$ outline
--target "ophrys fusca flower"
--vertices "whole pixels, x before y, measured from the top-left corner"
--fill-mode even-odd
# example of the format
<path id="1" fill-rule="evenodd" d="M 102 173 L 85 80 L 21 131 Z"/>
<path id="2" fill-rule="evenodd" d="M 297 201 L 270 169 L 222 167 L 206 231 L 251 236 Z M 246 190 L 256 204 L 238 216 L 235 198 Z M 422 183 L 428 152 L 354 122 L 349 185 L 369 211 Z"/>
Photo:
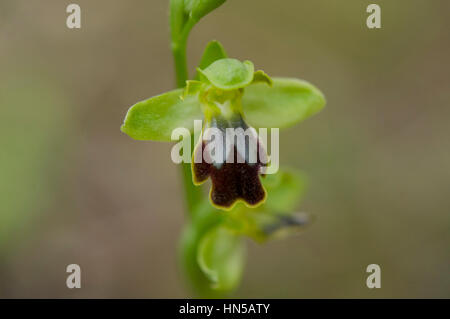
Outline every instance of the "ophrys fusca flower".
<path id="1" fill-rule="evenodd" d="M 249 61 L 241 61 L 224 57 L 198 69 L 198 79 L 187 81 L 186 88 L 174 90 L 135 104 L 128 112 L 121 130 L 135 139 L 169 141 L 173 128 L 184 127 L 192 131 L 194 126 L 194 120 L 203 120 L 203 133 L 200 140 L 196 141 L 192 161 L 193 184 L 199 185 L 210 178 L 212 183 L 210 193 L 211 204 L 228 211 L 239 199 L 252 208 L 264 202 L 267 195 L 259 179 L 268 163 L 265 147 L 256 133 L 256 128 L 280 128 L 290 126 L 320 110 L 323 106 L 325 101 L 320 91 L 310 84 L 301 80 L 285 78 L 271 78 L 261 70 L 255 72 L 253 63 Z"/>

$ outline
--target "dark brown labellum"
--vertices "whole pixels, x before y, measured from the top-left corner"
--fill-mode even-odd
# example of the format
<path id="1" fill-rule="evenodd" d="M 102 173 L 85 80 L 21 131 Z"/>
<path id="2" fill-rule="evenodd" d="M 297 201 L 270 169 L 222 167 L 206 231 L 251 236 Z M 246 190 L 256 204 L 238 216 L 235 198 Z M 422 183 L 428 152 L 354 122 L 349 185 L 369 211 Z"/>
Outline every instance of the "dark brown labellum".
<path id="1" fill-rule="evenodd" d="M 256 135 L 245 138 L 245 146 L 238 149 L 236 140 L 230 142 L 234 152 L 228 153 L 225 149 L 223 152 L 223 157 L 219 157 L 219 161 L 213 161 L 205 149 L 208 144 L 218 142 L 213 139 L 209 141 L 202 140 L 197 146 L 195 150 L 193 165 L 193 171 L 194 183 L 199 184 L 211 177 L 212 185 L 210 196 L 212 203 L 220 208 L 230 209 L 237 200 L 243 200 L 248 206 L 255 206 L 261 203 L 265 200 L 266 194 L 259 177 L 261 168 L 266 165 L 265 160 L 265 150 Z M 249 162 L 249 149 L 250 139 L 254 139 L 253 141 L 257 147 L 256 152 L 256 161 L 253 163 Z M 224 133 L 221 138 L 223 139 L 221 145 L 227 145 L 227 139 L 231 138 Z M 249 128 L 242 120 L 238 122 L 243 129 Z M 213 125 L 221 131 L 225 132 L 225 128 L 221 125 Z M 213 124 L 219 123 L 224 124 L 221 122 L 213 122 Z"/>

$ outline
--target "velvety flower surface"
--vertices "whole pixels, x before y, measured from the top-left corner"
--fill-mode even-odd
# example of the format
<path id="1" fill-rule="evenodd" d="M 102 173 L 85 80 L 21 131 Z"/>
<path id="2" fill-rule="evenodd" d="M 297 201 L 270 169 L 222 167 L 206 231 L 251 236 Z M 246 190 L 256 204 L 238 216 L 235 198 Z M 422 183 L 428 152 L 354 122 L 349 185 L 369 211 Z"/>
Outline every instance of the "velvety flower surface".
<path id="1" fill-rule="evenodd" d="M 218 120 L 215 117 L 210 123 L 207 129 L 216 128 L 218 134 L 211 141 L 202 139 L 195 148 L 192 164 L 193 178 L 194 184 L 198 185 L 206 181 L 210 176 L 212 184 L 210 195 L 212 203 L 216 206 L 224 208 L 231 208 L 234 203 L 238 200 L 243 200 L 248 206 L 255 206 L 264 201 L 266 196 L 266 193 L 259 178 L 261 172 L 261 168 L 266 165 L 266 158 L 264 146 L 262 146 L 254 129 L 249 128 L 240 115 L 236 115 L 234 121 Z M 216 154 L 211 154 L 210 150 L 217 152 L 220 147 L 222 150 L 219 158 L 214 158 Z M 230 128 L 239 134 L 227 134 Z M 216 138 L 221 138 L 220 143 L 217 143 Z M 241 134 L 246 131 L 248 134 Z"/>

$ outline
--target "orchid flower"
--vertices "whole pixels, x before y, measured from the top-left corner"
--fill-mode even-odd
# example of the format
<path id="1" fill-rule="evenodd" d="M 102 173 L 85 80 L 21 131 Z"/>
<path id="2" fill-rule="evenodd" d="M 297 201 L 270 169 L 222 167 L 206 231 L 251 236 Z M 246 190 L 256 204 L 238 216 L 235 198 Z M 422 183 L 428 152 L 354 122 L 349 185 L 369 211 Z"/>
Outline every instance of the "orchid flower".
<path id="1" fill-rule="evenodd" d="M 192 129 L 196 120 L 204 120 L 204 132 L 208 129 L 216 129 L 223 133 L 221 159 L 212 163 L 212 156 L 205 156 L 205 151 L 216 148 L 207 144 L 217 143 L 218 139 L 208 143 L 205 138 L 198 142 L 194 152 L 195 160 L 192 161 L 193 183 L 198 186 L 211 176 L 212 184 L 210 195 L 211 202 L 214 206 L 224 209 L 231 209 L 238 199 L 253 207 L 265 201 L 266 193 L 260 181 L 259 176 L 267 161 L 264 147 L 260 142 L 253 126 L 271 128 L 290 126 L 318 112 L 324 105 L 324 98 L 320 91 L 311 84 L 297 79 L 281 78 L 272 79 L 261 70 L 255 72 L 253 63 L 249 61 L 241 62 L 235 59 L 226 58 L 223 50 L 223 57 L 204 68 L 198 67 L 199 80 L 188 80 L 185 89 L 174 90 L 138 103 L 131 107 L 126 116 L 122 130 L 134 139 L 169 141 L 172 130 L 180 126 Z M 241 135 L 245 142 L 234 141 L 225 131 L 230 128 L 250 132 L 247 140 Z M 254 153 L 256 159 L 253 163 L 248 160 Z M 209 46 L 221 46 L 216 41 Z"/>

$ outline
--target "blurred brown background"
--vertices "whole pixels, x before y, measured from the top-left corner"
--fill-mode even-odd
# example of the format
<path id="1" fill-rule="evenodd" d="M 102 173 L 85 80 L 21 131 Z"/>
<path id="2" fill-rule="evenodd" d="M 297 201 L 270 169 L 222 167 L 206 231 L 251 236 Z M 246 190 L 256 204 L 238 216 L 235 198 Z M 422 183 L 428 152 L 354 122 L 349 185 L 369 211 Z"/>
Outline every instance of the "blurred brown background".
<path id="1" fill-rule="evenodd" d="M 281 135 L 281 163 L 304 170 L 309 178 L 309 188 L 300 210 L 313 213 L 318 219 L 303 235 L 262 245 L 249 242 L 249 256 L 243 282 L 235 297 L 286 297 L 291 298 L 324 297 L 396 298 L 401 297 L 450 297 L 450 151 L 449 0 L 350 1 L 320 0 L 232 0 L 200 22 L 192 32 L 188 50 L 192 70 L 208 40 L 219 39 L 232 57 L 251 60 L 270 75 L 301 77 L 312 82 L 324 92 L 329 103 L 323 112 Z M 70 30 L 65 25 L 67 1 L 0 0 L 0 203 L 0 297 L 144 297 L 157 298 L 190 296 L 177 269 L 176 249 L 184 218 L 179 169 L 170 159 L 170 144 L 134 141 L 118 130 L 129 105 L 174 87 L 172 59 L 169 48 L 168 3 L 162 0 L 108 1 L 77 0 L 82 9 L 82 29 Z M 365 26 L 367 4 L 374 2 L 382 6 L 382 30 L 370 30 Z M 82 270 L 82 289 L 68 290 L 65 285 L 67 264 L 78 263 Z M 367 264 L 378 263 L 382 270 L 382 289 L 369 289 L 365 286 Z"/>

